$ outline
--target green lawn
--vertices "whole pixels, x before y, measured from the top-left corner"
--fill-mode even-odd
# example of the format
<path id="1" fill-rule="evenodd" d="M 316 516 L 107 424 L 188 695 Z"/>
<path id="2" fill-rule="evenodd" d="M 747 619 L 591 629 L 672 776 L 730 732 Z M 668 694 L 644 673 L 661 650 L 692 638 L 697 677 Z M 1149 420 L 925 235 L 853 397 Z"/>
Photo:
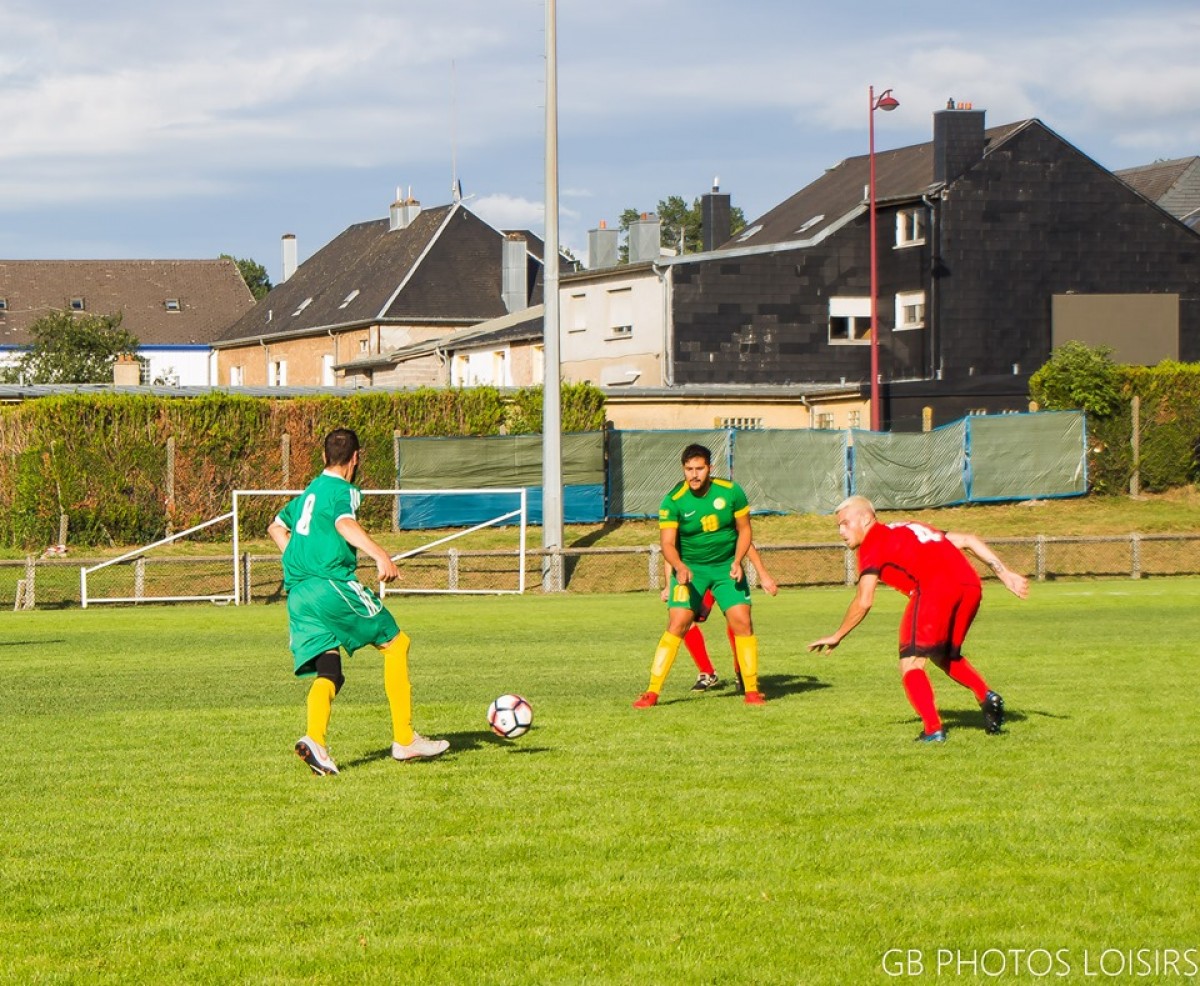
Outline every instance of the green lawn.
<path id="1" fill-rule="evenodd" d="M 303 728 L 304 683 L 291 679 L 283 608 L 160 607 L 9 613 L 0 645 L 0 708 L 8 741 L 0 777 L 0 980 L 5 983 L 522 984 L 842 984 L 904 982 L 1182 982 L 1200 963 L 1200 740 L 1197 735 L 1200 580 L 1038 584 L 1025 604 L 989 585 L 968 653 L 1011 709 L 1005 735 L 986 736 L 972 696 L 934 671 L 933 681 L 951 735 L 943 748 L 912 743 L 921 726 L 905 702 L 892 655 L 902 596 L 882 595 L 874 613 L 832 656 L 808 656 L 804 643 L 836 627 L 851 592 L 823 588 L 755 598 L 768 707 L 748 708 L 728 690 L 691 697 L 694 669 L 682 651 L 659 708 L 633 711 L 664 618 L 656 595 L 404 599 L 394 609 L 411 636 L 418 730 L 451 740 L 451 752 L 434 763 L 391 762 L 379 656 L 368 649 L 350 661 L 329 739 L 341 776 L 313 778 L 290 750 Z M 534 730 L 512 743 L 490 736 L 483 719 L 489 699 L 506 690 L 525 694 L 535 709 Z M 729 675 L 729 651 L 716 616 L 706 636 L 720 672 Z M 1180 951 L 1176 974 L 1136 975 L 1138 961 L 1161 963 Z"/>

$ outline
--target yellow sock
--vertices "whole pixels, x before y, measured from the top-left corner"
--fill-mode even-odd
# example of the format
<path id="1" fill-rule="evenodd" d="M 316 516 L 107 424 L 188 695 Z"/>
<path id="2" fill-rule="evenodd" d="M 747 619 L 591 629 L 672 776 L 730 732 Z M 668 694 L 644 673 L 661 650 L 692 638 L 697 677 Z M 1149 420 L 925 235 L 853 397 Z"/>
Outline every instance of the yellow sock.
<path id="1" fill-rule="evenodd" d="M 656 693 L 660 693 L 677 654 L 682 638 L 674 635 L 669 632 L 664 632 L 657 646 L 652 663 L 649 686 L 648 691 Z"/>
<path id="2" fill-rule="evenodd" d="M 306 698 L 307 718 L 307 735 L 322 747 L 326 747 L 326 738 L 331 712 L 331 707 L 336 691 L 333 681 L 328 678 L 317 677 L 311 686 Z"/>
<path id="3" fill-rule="evenodd" d="M 746 693 L 758 691 L 758 643 L 755 635 L 734 637 L 737 658 L 741 671 Z"/>
<path id="4" fill-rule="evenodd" d="M 413 743 L 414 733 L 412 727 L 411 689 L 408 671 L 408 653 L 411 639 L 401 631 L 394 639 L 381 649 L 384 661 L 384 684 L 392 719 L 394 741 L 402 745 Z"/>

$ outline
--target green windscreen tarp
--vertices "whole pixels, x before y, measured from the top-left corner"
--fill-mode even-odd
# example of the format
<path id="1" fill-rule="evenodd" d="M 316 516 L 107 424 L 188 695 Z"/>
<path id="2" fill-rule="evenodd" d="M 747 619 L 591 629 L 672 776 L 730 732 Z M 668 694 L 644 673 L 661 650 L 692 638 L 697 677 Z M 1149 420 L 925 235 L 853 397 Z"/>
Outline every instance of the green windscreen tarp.
<path id="1" fill-rule="evenodd" d="M 714 477 L 727 478 L 731 473 L 731 430 L 693 431 L 614 431 L 609 433 L 609 498 L 608 513 L 610 517 L 657 517 L 661 500 L 671 488 L 682 480 L 681 453 L 688 444 L 696 443 L 706 446 L 712 452 L 712 470 Z"/>
<path id="2" fill-rule="evenodd" d="M 880 433 L 857 430 L 853 431 L 853 493 L 868 497 L 878 509 L 912 509 L 961 503 L 967 500 L 965 457 L 966 423 L 961 421 L 926 433 Z"/>
<path id="3" fill-rule="evenodd" d="M 541 435 L 410 438 L 397 438 L 398 482 L 403 489 L 458 489 L 506 487 L 540 487 L 542 483 L 542 452 L 543 440 Z M 565 433 L 561 436 L 563 484 L 567 486 L 604 484 L 603 432 L 598 432 Z"/>
<path id="4" fill-rule="evenodd" d="M 969 496 L 972 501 L 1003 500 L 1080 495 L 1087 492 L 1085 416 L 1081 411 L 968 417 L 967 447 L 969 454 Z"/>
<path id="5" fill-rule="evenodd" d="M 848 443 L 846 431 L 814 430 L 747 430 L 735 432 L 733 478 L 744 488 L 753 512 L 804 513 L 831 513 L 848 494 L 847 453 Z"/>

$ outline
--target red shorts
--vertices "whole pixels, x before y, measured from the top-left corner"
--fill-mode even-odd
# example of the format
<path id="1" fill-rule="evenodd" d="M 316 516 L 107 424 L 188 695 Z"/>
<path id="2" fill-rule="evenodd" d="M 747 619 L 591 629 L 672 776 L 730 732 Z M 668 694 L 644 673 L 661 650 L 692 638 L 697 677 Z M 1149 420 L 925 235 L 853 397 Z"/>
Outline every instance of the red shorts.
<path id="1" fill-rule="evenodd" d="M 960 657 L 963 643 L 981 603 L 981 587 L 950 583 L 918 588 L 909 599 L 899 628 L 899 652 L 901 657 L 921 657 L 953 660 Z"/>

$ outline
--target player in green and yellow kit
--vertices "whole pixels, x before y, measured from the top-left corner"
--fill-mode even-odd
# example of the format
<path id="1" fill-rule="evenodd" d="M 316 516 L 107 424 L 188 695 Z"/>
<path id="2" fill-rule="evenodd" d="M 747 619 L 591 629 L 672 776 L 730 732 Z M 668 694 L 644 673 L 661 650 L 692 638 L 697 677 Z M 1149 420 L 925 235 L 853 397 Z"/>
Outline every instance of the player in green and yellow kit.
<path id="1" fill-rule="evenodd" d="M 673 572 L 668 589 L 668 628 L 660 640 L 653 659 L 648 689 L 633 703 L 637 709 L 655 706 L 680 644 L 701 608 L 706 592 L 711 592 L 724 614 L 733 633 L 736 653 L 744 683 L 746 704 L 761 705 L 766 701 L 757 684 L 758 654 L 751 618 L 750 591 L 742 564 L 752 542 L 750 508 L 743 490 L 735 482 L 711 477 L 711 451 L 694 443 L 682 451 L 683 481 L 663 499 L 659 513 L 660 543 L 663 556 Z"/>
<path id="2" fill-rule="evenodd" d="M 393 732 L 392 757 L 401 761 L 440 755 L 450 746 L 445 740 L 429 740 L 413 732 L 408 660 L 409 639 L 375 593 L 357 580 L 357 548 L 373 558 L 381 582 L 393 581 L 399 573 L 389 554 L 368 535 L 356 518 L 362 492 L 353 484 L 361 453 L 356 433 L 348 429 L 335 429 L 324 439 L 324 471 L 280 511 L 267 531 L 281 550 L 288 610 L 290 643 L 296 677 L 316 676 L 307 696 L 307 734 L 295 743 L 295 751 L 317 775 L 339 773 L 325 745 L 333 699 L 344 684 L 341 650 L 349 654 L 370 643 L 383 654 L 385 691 L 391 712 Z"/>

